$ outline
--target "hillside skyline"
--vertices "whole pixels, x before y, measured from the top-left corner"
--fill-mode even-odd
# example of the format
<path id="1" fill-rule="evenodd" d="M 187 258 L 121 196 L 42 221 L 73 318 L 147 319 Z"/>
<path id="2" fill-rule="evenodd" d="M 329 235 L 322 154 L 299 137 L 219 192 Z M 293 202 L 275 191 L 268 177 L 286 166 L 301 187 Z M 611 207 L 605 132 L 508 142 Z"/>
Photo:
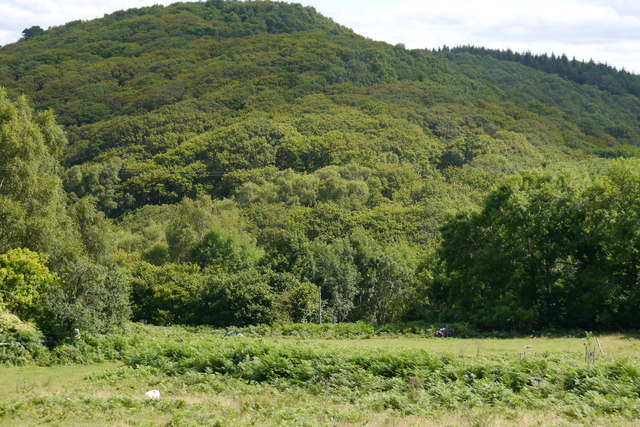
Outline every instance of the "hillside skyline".
<path id="1" fill-rule="evenodd" d="M 526 2 L 511 2 L 496 0 L 479 4 L 470 0 L 458 0 L 444 3 L 404 0 L 391 6 L 387 2 L 379 0 L 368 2 L 361 1 L 341 2 L 334 0 L 305 0 L 297 3 L 314 7 L 322 14 L 366 37 L 394 44 L 401 43 L 412 49 L 419 48 L 436 49 L 444 45 L 451 46 L 470 45 L 538 54 L 566 55 L 587 62 L 592 60 L 637 74 L 640 70 L 640 60 L 635 54 L 640 48 L 640 42 L 635 35 L 640 31 L 640 6 L 625 1 L 605 2 L 600 0 L 544 2 L 533 11 Z M 48 27 L 62 25 L 73 20 L 91 20 L 119 10 L 156 4 L 168 5 L 176 2 L 169 0 L 112 0 L 105 2 L 51 0 L 47 2 L 0 0 L 0 14 L 6 18 L 0 28 L 0 46 L 18 41 L 23 30 L 32 26 Z"/>

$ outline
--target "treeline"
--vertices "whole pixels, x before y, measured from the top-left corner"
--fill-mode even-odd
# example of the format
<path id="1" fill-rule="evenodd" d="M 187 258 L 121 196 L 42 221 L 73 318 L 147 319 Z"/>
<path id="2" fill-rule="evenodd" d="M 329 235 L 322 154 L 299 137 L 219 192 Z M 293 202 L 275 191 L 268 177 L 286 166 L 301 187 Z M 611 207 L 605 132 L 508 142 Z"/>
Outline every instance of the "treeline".
<path id="1" fill-rule="evenodd" d="M 281 321 L 316 321 L 317 288 L 322 292 L 324 321 L 370 321 L 378 323 L 420 319 L 435 322 L 466 321 L 481 328 L 526 330 L 556 328 L 636 328 L 640 323 L 635 307 L 640 299 L 638 241 L 640 218 L 640 205 L 634 198 L 640 188 L 640 166 L 637 161 L 619 161 L 605 167 L 588 169 L 576 167 L 567 171 L 519 173 L 488 194 L 480 209 L 460 213 L 443 224 L 441 243 L 432 251 L 392 238 L 399 234 L 377 235 L 366 221 L 358 221 L 354 228 L 341 228 L 345 213 L 336 210 L 313 229 L 306 228 L 305 221 L 290 223 L 286 230 L 270 230 L 269 243 L 262 247 L 251 242 L 248 236 L 226 234 L 219 224 L 233 212 L 228 202 L 223 216 L 216 220 L 210 213 L 221 209 L 220 203 L 205 199 L 181 202 L 182 213 L 167 225 L 167 243 L 160 242 L 143 252 L 142 259 L 135 263 L 134 298 L 138 318 L 156 322 L 243 324 L 239 317 L 231 318 L 220 301 L 242 301 L 245 315 L 251 307 L 266 310 L 244 320 L 245 324 L 277 319 Z M 251 291 L 262 304 L 252 305 L 243 289 Z M 129 219 L 140 224 L 139 214 Z M 215 299 L 206 293 L 216 288 Z M 190 263 L 180 268 L 178 261 Z"/>
<path id="2" fill-rule="evenodd" d="M 265 248 L 263 253 L 250 245 L 243 245 L 233 238 L 214 228 L 192 246 L 189 258 L 180 263 L 169 263 L 155 266 L 141 259 L 128 264 L 132 279 L 132 301 L 135 320 L 142 320 L 158 324 L 207 324 L 219 326 L 282 322 L 319 321 L 318 304 L 322 300 L 322 318 L 324 322 L 342 322 L 362 320 L 381 324 L 402 319 L 402 307 L 406 302 L 407 284 L 412 282 L 416 264 L 416 254 L 408 248 L 397 245 L 382 246 L 361 230 L 343 239 L 337 239 L 330 243 L 318 241 L 311 242 L 303 237 L 283 233 L 277 240 L 277 248 Z"/>
<path id="3" fill-rule="evenodd" d="M 619 70 L 605 63 L 595 62 L 592 58 L 589 62 L 579 61 L 574 58 L 570 60 L 565 54 L 557 56 L 553 54 L 533 54 L 529 52 L 521 53 L 515 52 L 510 49 L 502 50 L 471 46 L 460 46 L 449 49 L 445 47 L 439 51 L 444 52 L 462 53 L 466 52 L 476 55 L 487 55 L 497 59 L 516 62 L 545 72 L 555 74 L 579 84 L 589 84 L 616 95 L 630 94 L 640 97 L 640 76 L 624 70 Z"/>
<path id="4" fill-rule="evenodd" d="M 203 195 L 174 204 L 150 205 L 128 213 L 115 225 L 96 209 L 96 198 L 64 194 L 57 157 L 66 140 L 50 113 L 33 114 L 23 97 L 12 103 L 3 93 L 0 97 L 3 166 L 0 170 L 0 249 L 0 304 L 4 333 L 18 338 L 43 332 L 54 345 L 73 336 L 76 329 L 87 332 L 107 332 L 129 318 L 159 324 L 250 325 L 260 323 L 316 321 L 319 297 L 325 322 L 363 321 L 378 323 L 412 320 L 468 322 L 482 328 L 527 330 L 552 327 L 585 328 L 639 327 L 635 308 L 639 298 L 637 241 L 640 205 L 634 197 L 640 189 L 640 167 L 635 159 L 589 168 L 574 166 L 559 172 L 520 173 L 514 177 L 490 175 L 497 185 L 477 208 L 466 198 L 467 211 L 447 220 L 442 213 L 458 210 L 436 177 L 421 177 L 398 163 L 386 171 L 358 166 L 328 166 L 311 174 L 272 170 L 246 174 L 230 199 L 216 199 Z"/>
<path id="5" fill-rule="evenodd" d="M 442 242 L 436 253 L 438 275 L 434 277 L 429 293 L 430 306 L 446 318 L 463 318 L 485 328 L 529 328 L 606 327 L 637 328 L 640 324 L 637 307 L 640 300 L 639 247 L 640 207 L 636 195 L 640 187 L 640 165 L 635 162 L 616 162 L 604 171 L 590 174 L 579 171 L 557 174 L 521 174 L 502 185 L 488 195 L 480 211 L 460 213 L 442 229 Z"/>
<path id="6" fill-rule="evenodd" d="M 30 340 L 44 332 L 49 344 L 57 344 L 74 335 L 76 329 L 92 332 L 106 332 L 120 325 L 129 318 L 131 311 L 129 300 L 129 282 L 124 272 L 113 260 L 113 246 L 109 236 L 110 226 L 103 213 L 97 210 L 91 199 L 70 200 L 63 189 L 58 158 L 66 143 L 63 131 L 55 122 L 52 112 L 33 113 L 24 96 L 12 102 L 0 87 L 0 335 L 3 342 L 11 342 L 13 337 Z"/>

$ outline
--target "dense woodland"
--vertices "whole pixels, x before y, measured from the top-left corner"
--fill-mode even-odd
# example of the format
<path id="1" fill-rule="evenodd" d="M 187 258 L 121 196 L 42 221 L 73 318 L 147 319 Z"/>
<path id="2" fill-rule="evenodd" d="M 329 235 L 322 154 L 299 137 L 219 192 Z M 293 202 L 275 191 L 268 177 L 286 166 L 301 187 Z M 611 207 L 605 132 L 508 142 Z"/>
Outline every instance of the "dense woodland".
<path id="1" fill-rule="evenodd" d="M 366 39 L 303 6 L 273 2 L 211 1 L 123 10 L 89 22 L 78 21 L 46 30 L 27 28 L 21 41 L 0 48 L 0 233 L 0 324 L 6 331 L 40 331 L 56 344 L 79 330 L 105 332 L 129 319 L 159 324 L 209 324 L 218 326 L 317 321 L 317 289 L 321 290 L 324 322 L 362 321 L 381 323 L 410 320 L 467 322 L 480 328 L 527 330 L 545 328 L 639 328 L 640 204 L 635 197 L 640 189 L 640 77 L 599 64 L 570 61 L 565 57 L 524 55 L 473 48 L 411 50 Z"/>
<path id="2" fill-rule="evenodd" d="M 606 64 L 596 62 L 592 59 L 587 63 L 577 61 L 574 56 L 570 61 L 565 53 L 557 57 L 553 52 L 550 56 L 546 54 L 536 55 L 529 52 L 522 53 L 514 52 L 508 49 L 503 51 L 470 46 L 463 46 L 450 49 L 455 53 L 467 52 L 476 55 L 487 55 L 502 60 L 517 62 L 542 71 L 555 74 L 581 84 L 586 84 L 595 86 L 599 89 L 618 95 L 631 94 L 640 97 L 640 82 L 635 74 L 618 70 Z M 445 47 L 438 50 L 445 53 L 450 50 Z"/>

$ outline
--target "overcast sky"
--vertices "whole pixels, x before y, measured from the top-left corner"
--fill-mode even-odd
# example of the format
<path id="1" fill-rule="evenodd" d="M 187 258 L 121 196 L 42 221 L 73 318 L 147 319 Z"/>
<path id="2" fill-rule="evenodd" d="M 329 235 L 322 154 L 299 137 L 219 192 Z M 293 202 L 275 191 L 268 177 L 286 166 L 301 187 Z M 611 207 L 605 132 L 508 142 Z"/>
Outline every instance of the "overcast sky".
<path id="1" fill-rule="evenodd" d="M 640 0 L 327 0 L 302 0 L 301 4 L 314 6 L 321 13 L 365 36 L 394 44 L 403 43 L 409 48 L 432 48 L 444 45 L 453 46 L 465 44 L 495 48 L 509 48 L 521 52 L 566 54 L 581 60 L 593 59 L 640 74 Z M 0 0 L 0 45 L 17 41 L 23 29 L 36 25 L 46 28 L 79 19 L 92 19 L 117 10 L 155 4 L 171 4 L 172 0 Z"/>

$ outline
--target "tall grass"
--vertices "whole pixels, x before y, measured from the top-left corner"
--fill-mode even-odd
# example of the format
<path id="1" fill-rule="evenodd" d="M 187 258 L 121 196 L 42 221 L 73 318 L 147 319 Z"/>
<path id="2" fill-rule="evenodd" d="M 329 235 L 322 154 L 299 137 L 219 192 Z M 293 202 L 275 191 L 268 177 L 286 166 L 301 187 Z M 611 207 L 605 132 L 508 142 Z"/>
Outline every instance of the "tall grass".
<path id="1" fill-rule="evenodd" d="M 182 339 L 196 332 L 201 336 L 221 337 L 229 330 L 239 332 L 248 337 L 265 337 L 276 338 L 280 337 L 301 338 L 346 339 L 377 337 L 418 336 L 433 336 L 436 329 L 441 326 L 428 324 L 421 322 L 399 323 L 378 326 L 362 322 L 355 323 L 293 324 L 258 325 L 238 328 L 234 327 L 219 329 L 208 327 L 155 327 L 138 324 L 129 324 L 122 332 L 106 335 L 95 335 L 82 333 L 81 339 L 67 342 L 52 349 L 48 348 L 39 333 L 31 332 L 6 334 L 0 333 L 0 364 L 11 365 L 22 365 L 34 363 L 42 365 L 77 363 L 92 363 L 108 360 L 119 360 L 127 350 L 153 338 L 162 339 L 170 337 Z M 460 336 L 474 336 L 478 334 L 464 324 L 454 324 Z"/>
<path id="2" fill-rule="evenodd" d="M 325 401 L 337 406 L 344 404 L 375 414 L 400 414 L 404 416 L 433 416 L 469 409 L 475 414 L 498 413 L 501 417 L 511 413 L 546 412 L 583 423 L 599 422 L 607 418 L 633 420 L 640 418 L 640 367 L 638 358 L 609 356 L 588 363 L 580 352 L 562 350 L 529 354 L 521 358 L 519 353 L 489 352 L 480 349 L 462 357 L 455 352 L 439 353 L 422 349 L 395 348 L 418 340 L 431 347 L 451 342 L 454 347 L 460 342 L 434 338 L 429 340 L 390 339 L 388 347 L 380 348 L 359 345 L 376 340 L 362 340 L 370 336 L 400 336 L 398 331 L 417 327 L 404 325 L 388 331 L 365 324 L 349 325 L 301 325 L 242 328 L 246 338 L 224 338 L 224 330 L 205 328 L 158 327 L 131 325 L 120 335 L 84 336 L 73 343 L 49 349 L 33 341 L 25 342 L 21 351 L 10 353 L 15 343 L 0 350 L 0 359 L 6 363 L 73 364 L 118 360 L 125 365 L 89 376 L 89 383 L 101 389 L 108 386 L 116 389 L 119 397 L 107 397 L 108 403 L 92 396 L 92 414 L 99 416 L 101 405 L 114 405 L 114 411 L 142 411 L 145 405 L 127 397 L 138 384 L 181 395 L 193 393 L 244 395 L 252 390 L 265 394 L 260 397 L 244 400 L 246 405 L 256 405 L 256 409 L 242 407 L 226 421 L 235 424 L 245 409 L 261 413 L 268 404 L 260 400 L 271 396 L 283 406 L 279 409 L 284 415 L 287 397 L 296 394 L 306 396 L 319 414 Z M 0 414 L 27 414 L 31 411 L 65 411 L 69 403 L 64 399 L 48 395 L 27 401 L 0 402 Z M 201 415 L 198 409 L 187 405 L 168 409 L 173 414 Z M 83 408 L 83 389 L 69 396 L 78 408 Z M 345 415 L 346 419 L 367 420 L 356 412 Z M 422 329 L 416 328 L 408 335 L 421 337 Z M 331 414 L 323 412 L 327 422 L 331 423 Z M 348 335 L 359 339 L 347 340 Z"/>
<path id="3" fill-rule="evenodd" d="M 382 408 L 391 408 L 411 411 L 416 405 L 449 408 L 496 405 L 514 408 L 544 408 L 567 404 L 575 409 L 582 406 L 595 414 L 613 413 L 630 418 L 640 417 L 640 370 L 636 361 L 626 359 L 597 363 L 585 363 L 574 356 L 562 355 L 520 359 L 514 355 L 504 356 L 463 358 L 445 355 L 435 355 L 419 350 L 386 351 L 369 349 L 321 348 L 312 344 L 268 342 L 261 340 L 236 340 L 212 339 L 189 344 L 165 342 L 147 346 L 134 352 L 126 360 L 127 365 L 136 368 L 152 368 L 171 376 L 193 373 L 222 375 L 250 382 L 270 384 L 283 389 L 301 388 L 316 394 L 329 392 L 350 400 L 361 400 Z"/>

